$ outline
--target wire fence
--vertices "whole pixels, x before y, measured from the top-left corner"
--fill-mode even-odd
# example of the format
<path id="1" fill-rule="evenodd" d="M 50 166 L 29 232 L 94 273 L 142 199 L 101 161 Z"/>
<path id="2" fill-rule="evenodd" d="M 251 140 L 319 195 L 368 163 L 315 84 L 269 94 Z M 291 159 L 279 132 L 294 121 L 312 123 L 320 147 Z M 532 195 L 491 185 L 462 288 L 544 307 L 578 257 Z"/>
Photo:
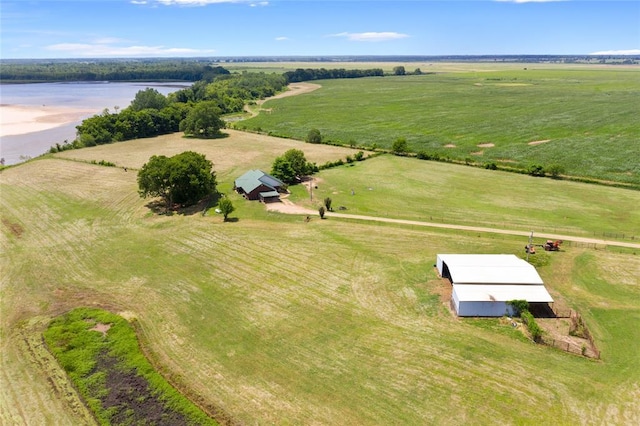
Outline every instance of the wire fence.
<path id="1" fill-rule="evenodd" d="M 568 337 L 561 339 L 557 339 L 543 335 L 540 339 L 540 343 L 574 354 L 596 359 L 600 359 L 601 354 L 596 345 L 594 340 L 581 315 L 577 312 L 571 309 L 565 310 L 553 310 L 557 318 L 569 318 L 571 321 Z"/>

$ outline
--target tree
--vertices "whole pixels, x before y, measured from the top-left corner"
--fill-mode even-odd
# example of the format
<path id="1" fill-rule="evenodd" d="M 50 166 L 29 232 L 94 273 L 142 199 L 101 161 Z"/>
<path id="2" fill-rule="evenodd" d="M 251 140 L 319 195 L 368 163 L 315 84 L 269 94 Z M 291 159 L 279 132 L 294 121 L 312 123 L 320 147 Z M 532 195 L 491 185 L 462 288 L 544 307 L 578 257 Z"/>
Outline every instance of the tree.
<path id="1" fill-rule="evenodd" d="M 408 149 L 408 147 L 407 142 L 405 138 L 399 138 L 395 140 L 392 146 L 392 150 L 394 154 L 399 155 L 403 155 L 407 153 Z"/>
<path id="2" fill-rule="evenodd" d="M 220 129 L 225 127 L 224 121 L 219 117 L 221 112 L 216 101 L 203 101 L 197 103 L 187 114 L 186 118 L 180 123 L 180 130 L 184 131 L 185 135 L 193 136 L 199 138 L 210 138 L 222 135 Z"/>
<path id="3" fill-rule="evenodd" d="M 139 170 L 137 178 L 139 189 L 139 193 L 142 198 L 153 197 L 162 197 L 168 209 L 172 203 L 169 179 L 170 159 L 163 155 L 160 156 L 152 156 L 146 164 Z"/>
<path id="4" fill-rule="evenodd" d="M 559 164 L 555 163 L 550 165 L 545 169 L 545 172 L 550 174 L 552 178 L 557 179 L 562 175 L 565 171 L 564 167 Z"/>
<path id="5" fill-rule="evenodd" d="M 148 89 L 138 91 L 135 96 L 134 100 L 131 102 L 130 109 L 136 111 L 140 111 L 144 109 L 153 109 L 160 110 L 168 105 L 168 101 L 166 97 L 160 93 L 156 89 L 150 88 L 146 88 Z"/>
<path id="6" fill-rule="evenodd" d="M 532 176 L 540 177 L 545 175 L 544 167 L 542 165 L 538 164 L 531 164 L 528 168 L 528 174 Z"/>
<path id="7" fill-rule="evenodd" d="M 318 212 L 319 210 L 319 215 L 321 219 L 324 219 L 325 212 L 325 208 L 324 206 L 320 206 Z"/>
<path id="8" fill-rule="evenodd" d="M 218 204 L 218 207 L 220 211 L 223 215 L 223 220 L 226 222 L 229 214 L 236 210 L 232 203 L 229 199 L 225 197 L 220 200 Z"/>
<path id="9" fill-rule="evenodd" d="M 290 184 L 296 183 L 302 176 L 308 175 L 314 172 L 315 166 L 306 160 L 303 150 L 291 149 L 284 153 L 284 155 L 275 159 L 272 167 L 271 174 L 285 183 Z"/>
<path id="10" fill-rule="evenodd" d="M 324 200 L 324 204 L 326 208 L 327 211 L 331 211 L 332 199 L 330 197 L 326 197 Z"/>
<path id="11" fill-rule="evenodd" d="M 322 136 L 320 132 L 317 128 L 312 128 L 308 133 L 306 138 L 306 142 L 311 143 L 317 144 L 322 143 Z"/>
<path id="12" fill-rule="evenodd" d="M 394 75 L 405 75 L 406 73 L 405 67 L 403 66 L 397 66 L 393 68 L 393 71 Z"/>
<path id="13" fill-rule="evenodd" d="M 216 176 L 212 168 L 212 164 L 204 155 L 188 151 L 171 157 L 161 156 L 152 156 L 148 162 L 138 172 L 139 195 L 144 198 L 151 197 L 162 197 L 167 209 L 172 208 L 174 202 L 186 205 L 196 204 L 206 196 L 216 192 Z"/>

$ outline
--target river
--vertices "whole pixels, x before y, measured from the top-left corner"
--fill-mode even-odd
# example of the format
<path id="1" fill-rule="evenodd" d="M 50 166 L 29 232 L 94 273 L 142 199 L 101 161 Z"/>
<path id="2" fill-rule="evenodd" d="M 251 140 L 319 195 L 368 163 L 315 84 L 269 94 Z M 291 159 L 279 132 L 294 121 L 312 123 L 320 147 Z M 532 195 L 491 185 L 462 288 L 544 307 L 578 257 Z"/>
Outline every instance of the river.
<path id="1" fill-rule="evenodd" d="M 191 83 L 99 82 L 92 83 L 84 82 L 69 83 L 0 84 L 0 112 L 4 129 L 0 138 L 0 154 L 6 165 L 15 164 L 47 152 L 52 145 L 74 140 L 76 135 L 76 127 L 85 119 L 108 109 L 112 112 L 128 107 L 138 91 L 151 87 L 164 95 L 188 87 Z"/>

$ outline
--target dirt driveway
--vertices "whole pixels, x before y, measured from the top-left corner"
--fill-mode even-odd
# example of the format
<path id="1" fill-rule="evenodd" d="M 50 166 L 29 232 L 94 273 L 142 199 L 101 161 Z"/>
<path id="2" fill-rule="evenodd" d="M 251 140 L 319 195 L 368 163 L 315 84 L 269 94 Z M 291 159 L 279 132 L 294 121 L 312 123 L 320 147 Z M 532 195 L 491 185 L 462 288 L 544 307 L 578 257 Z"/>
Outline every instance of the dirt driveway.
<path id="1" fill-rule="evenodd" d="M 324 217 L 331 218 L 339 218 L 391 223 L 447 229 L 452 229 L 475 232 L 480 232 L 528 237 L 531 231 L 522 231 L 483 227 L 428 222 L 398 219 L 350 214 L 331 212 L 326 212 Z M 636 243 L 588 238 L 574 236 L 540 233 L 536 233 L 537 237 L 557 240 L 570 241 L 593 244 L 607 245 L 640 249 L 640 244 Z M 266 204 L 268 210 L 288 214 L 311 215 L 318 215 L 318 211 L 298 206 L 285 198 L 279 202 Z"/>

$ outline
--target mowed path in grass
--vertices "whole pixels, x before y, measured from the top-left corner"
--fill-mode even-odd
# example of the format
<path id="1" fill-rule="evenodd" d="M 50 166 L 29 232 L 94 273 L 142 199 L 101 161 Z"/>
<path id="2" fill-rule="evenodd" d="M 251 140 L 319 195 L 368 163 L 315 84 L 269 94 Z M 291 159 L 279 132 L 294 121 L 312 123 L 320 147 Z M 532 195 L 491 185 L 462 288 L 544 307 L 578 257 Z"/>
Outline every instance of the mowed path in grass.
<path id="1" fill-rule="evenodd" d="M 640 284 L 637 279 L 640 258 L 634 255 L 571 248 L 538 268 L 554 297 L 563 299 L 583 313 L 603 352 L 603 361 L 597 363 L 531 344 L 514 330 L 493 320 L 460 321 L 451 315 L 438 295 L 442 285 L 432 266 L 438 252 L 522 252 L 522 240 L 510 236 L 449 231 L 435 228 L 388 226 L 375 222 L 332 220 L 304 222 L 302 218 L 265 212 L 264 207 L 228 193 L 238 210 L 231 215 L 238 221 L 224 224 L 218 215 L 153 216 L 137 194 L 135 172 L 62 159 L 41 159 L 0 172 L 2 219 L 2 322 L 2 423 L 42 424 L 53 418 L 72 425 L 74 418 L 49 385 L 48 379 L 21 344 L 20 327 L 34 318 L 49 317 L 77 306 L 102 306 L 138 319 L 143 344 L 166 376 L 205 406 L 219 407 L 242 423 L 306 423 L 310 419 L 319 424 L 601 423 L 637 423 L 639 331 L 633 326 L 640 315 Z M 425 217 L 425 200 L 433 199 L 431 182 L 450 177 L 467 186 L 480 179 L 485 186 L 505 184 L 500 174 L 467 168 L 419 162 L 388 156 L 320 173 L 317 197 L 330 196 L 356 214 L 372 214 L 407 195 L 395 188 L 415 185 L 414 199 L 403 205 L 408 218 Z M 138 147 L 128 143 L 112 145 L 97 158 L 122 164 Z M 241 147 L 268 166 L 274 152 L 266 139 Z M 486 211 L 475 213 L 480 220 L 512 206 L 499 197 Z M 229 188 L 235 176 L 234 165 L 218 169 L 222 187 Z M 388 166 L 397 172 L 371 186 L 371 172 L 384 172 Z M 292 199 L 301 206 L 308 195 L 304 188 L 293 187 Z M 591 197 L 611 197 L 592 186 L 581 186 L 579 192 L 593 190 Z M 341 151 L 317 153 L 333 160 L 346 154 Z M 404 174 L 416 166 L 416 176 L 411 185 Z M 589 204 L 578 197 L 571 203 L 588 210 Z M 238 166 L 253 168 L 250 159 Z M 377 206 L 374 200 L 392 197 Z M 433 176 L 421 167 L 435 168 Z M 357 195 L 348 195 L 352 184 Z M 538 186 L 547 181 L 531 179 Z M 461 217 L 465 205 L 457 205 Z"/>

